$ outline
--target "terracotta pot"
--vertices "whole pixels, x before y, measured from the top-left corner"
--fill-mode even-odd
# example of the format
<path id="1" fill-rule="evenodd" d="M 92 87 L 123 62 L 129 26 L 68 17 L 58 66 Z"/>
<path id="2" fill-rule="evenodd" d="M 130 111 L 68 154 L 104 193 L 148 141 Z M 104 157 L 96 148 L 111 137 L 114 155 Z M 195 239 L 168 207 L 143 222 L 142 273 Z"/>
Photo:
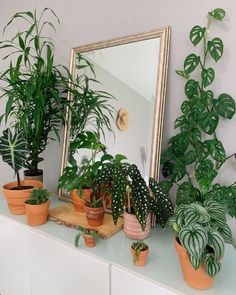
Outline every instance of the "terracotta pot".
<path id="1" fill-rule="evenodd" d="M 146 264 L 149 253 L 149 248 L 143 251 L 138 254 L 138 257 L 136 257 L 134 249 L 133 250 L 132 245 L 130 249 L 133 259 L 134 263 L 137 266 L 144 266 Z"/>
<path id="2" fill-rule="evenodd" d="M 25 170 L 24 173 L 24 180 L 37 180 L 43 182 L 43 170 L 39 169 L 38 168 L 38 173 L 36 174 L 32 174 L 30 170 Z"/>
<path id="3" fill-rule="evenodd" d="M 47 202 L 39 205 L 33 205 L 25 203 L 25 206 L 27 218 L 27 223 L 32 226 L 39 225 L 46 223 L 48 215 L 50 201 L 48 200 Z"/>
<path id="4" fill-rule="evenodd" d="M 82 192 L 82 196 L 79 196 L 76 190 L 71 191 L 71 197 L 73 201 L 74 207 L 75 210 L 79 212 L 84 212 L 85 210 L 86 199 L 90 200 L 90 196 L 92 192 L 92 190 L 90 189 L 83 189 Z"/>
<path id="5" fill-rule="evenodd" d="M 21 185 L 24 186 L 32 186 L 32 188 L 21 190 L 12 190 L 12 188 L 17 187 L 17 182 L 11 182 L 6 184 L 2 187 L 3 191 L 3 193 L 7 201 L 9 210 L 13 214 L 21 215 L 25 214 L 25 201 L 29 198 L 33 188 L 37 188 L 42 189 L 43 187 L 43 183 L 39 181 L 31 180 L 23 180 L 25 181 L 21 181 Z"/>
<path id="6" fill-rule="evenodd" d="M 151 213 L 148 214 L 146 226 L 144 231 L 142 231 L 142 229 L 135 215 L 131 213 L 128 213 L 126 209 L 124 212 L 124 231 L 127 237 L 137 240 L 142 240 L 146 238 L 150 233 L 151 229 Z"/>
<path id="7" fill-rule="evenodd" d="M 205 271 L 204 265 L 202 263 L 200 266 L 197 270 L 194 269 L 190 261 L 189 260 L 188 255 L 185 249 L 181 246 L 177 240 L 175 240 L 175 246 L 176 250 L 178 253 L 183 275 L 185 280 L 187 284 L 193 288 L 202 290 L 207 289 L 211 287 L 213 283 L 213 278 L 208 275 Z"/>
<path id="8" fill-rule="evenodd" d="M 91 248 L 96 246 L 96 241 L 94 237 L 88 234 L 83 234 L 83 236 L 85 243 L 86 247 L 87 247 Z"/>
<path id="9" fill-rule="evenodd" d="M 105 214 L 104 207 L 102 206 L 97 208 L 93 208 L 85 206 L 86 217 L 89 224 L 89 225 L 94 226 L 99 226 L 103 224 L 104 214 Z"/>

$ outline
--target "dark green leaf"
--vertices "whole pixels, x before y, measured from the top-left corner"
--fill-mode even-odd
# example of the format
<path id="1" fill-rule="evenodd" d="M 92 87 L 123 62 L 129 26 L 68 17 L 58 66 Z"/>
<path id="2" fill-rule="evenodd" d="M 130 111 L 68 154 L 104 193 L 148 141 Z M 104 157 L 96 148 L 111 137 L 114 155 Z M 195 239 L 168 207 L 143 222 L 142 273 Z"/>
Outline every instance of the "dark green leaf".
<path id="1" fill-rule="evenodd" d="M 202 99 L 205 105 L 207 105 L 211 104 L 214 98 L 214 94 L 213 93 L 211 90 L 206 90 L 208 91 L 202 91 Z"/>
<path id="2" fill-rule="evenodd" d="M 171 179 L 172 182 L 181 180 L 186 174 L 186 169 L 184 163 L 182 161 L 178 161 L 174 164 L 172 172 Z"/>
<path id="3" fill-rule="evenodd" d="M 221 8 L 217 8 L 212 11 L 208 14 L 217 20 L 222 21 L 225 16 L 225 10 Z"/>
<path id="4" fill-rule="evenodd" d="M 231 119 L 235 113 L 236 108 L 235 107 L 235 102 L 233 98 L 230 95 L 223 93 L 218 98 L 215 103 L 215 108 L 219 115 L 220 115 L 226 118 Z"/>
<path id="5" fill-rule="evenodd" d="M 219 38 L 214 38 L 213 40 L 209 41 L 208 42 L 207 47 L 209 52 L 212 57 L 216 62 L 221 58 L 223 54 L 224 46 L 222 40 Z"/>
<path id="6" fill-rule="evenodd" d="M 180 70 L 176 70 L 176 73 L 180 76 L 186 79 L 189 79 L 189 74 L 185 71 Z"/>
<path id="7" fill-rule="evenodd" d="M 190 103 L 190 102 L 186 100 L 182 103 L 181 107 L 182 113 L 186 116 L 188 116 L 190 113 L 191 112 Z"/>
<path id="8" fill-rule="evenodd" d="M 204 36 L 206 29 L 205 27 L 201 27 L 198 25 L 197 25 L 193 27 L 190 33 L 190 39 L 193 45 L 195 46 L 201 41 Z"/>
<path id="9" fill-rule="evenodd" d="M 208 149 L 212 158 L 219 162 L 223 162 L 226 158 L 226 155 L 225 150 L 221 141 L 217 139 L 213 140 L 206 140 L 205 143 L 208 147 Z"/>
<path id="10" fill-rule="evenodd" d="M 214 166 L 211 160 L 207 159 L 206 159 L 202 161 L 201 161 L 199 165 L 197 166 L 195 174 L 197 180 L 204 179 L 213 181 L 213 179 L 217 176 L 217 172 L 214 168 Z"/>
<path id="11" fill-rule="evenodd" d="M 25 48 L 25 44 L 21 36 L 18 37 L 19 45 L 21 48 L 22 49 L 24 50 Z"/>
<path id="12" fill-rule="evenodd" d="M 197 199 L 197 189 L 193 187 L 192 183 L 188 182 L 183 182 L 178 188 L 176 198 L 176 203 L 177 205 L 184 204 L 189 204 L 195 202 Z"/>
<path id="13" fill-rule="evenodd" d="M 196 155 L 196 151 L 194 150 L 190 150 L 186 152 L 184 160 L 186 164 L 186 165 L 190 165 L 191 164 L 195 161 L 197 157 Z"/>
<path id="14" fill-rule="evenodd" d="M 210 85 L 213 81 L 215 77 L 215 73 L 213 69 L 214 68 L 210 68 L 206 69 L 203 69 L 201 73 L 202 80 L 203 86 L 204 88 Z"/>
<path id="15" fill-rule="evenodd" d="M 204 132 L 210 135 L 214 133 L 218 125 L 219 120 L 219 116 L 216 112 L 212 111 L 208 112 L 205 112 L 201 117 L 199 123 L 200 126 Z"/>
<path id="16" fill-rule="evenodd" d="M 183 131 L 186 131 L 188 129 L 189 123 L 186 117 L 184 116 L 180 116 L 182 117 L 177 118 L 175 122 L 175 128 L 180 128 L 182 132 Z"/>
<path id="17" fill-rule="evenodd" d="M 199 85 L 198 82 L 192 79 L 190 79 L 190 81 L 189 79 L 185 85 L 185 93 L 188 98 L 198 97 L 198 89 Z"/>
<path id="18" fill-rule="evenodd" d="M 184 62 L 184 69 L 187 74 L 189 74 L 193 72 L 199 64 L 200 60 L 200 56 L 198 56 L 194 54 L 190 54 L 189 57 L 188 55 Z"/>

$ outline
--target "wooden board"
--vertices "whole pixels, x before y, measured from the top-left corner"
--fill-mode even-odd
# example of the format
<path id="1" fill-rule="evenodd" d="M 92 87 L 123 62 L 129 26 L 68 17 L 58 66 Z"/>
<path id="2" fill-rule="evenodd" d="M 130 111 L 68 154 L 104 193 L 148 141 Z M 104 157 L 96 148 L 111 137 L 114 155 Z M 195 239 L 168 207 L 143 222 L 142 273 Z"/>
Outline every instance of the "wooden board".
<path id="1" fill-rule="evenodd" d="M 79 212 L 75 211 L 73 204 L 69 203 L 67 203 L 52 209 L 49 212 L 49 220 L 51 220 L 59 224 L 61 224 L 65 225 L 69 227 L 75 227 L 79 225 L 85 228 L 90 229 L 94 229 L 99 237 L 104 238 L 102 239 L 107 239 L 117 232 L 121 230 L 123 227 L 123 218 L 119 218 L 119 219 L 116 226 L 113 222 L 112 216 L 111 214 L 105 213 L 103 226 L 96 227 L 90 226 L 87 221 L 86 216 L 84 212 Z"/>

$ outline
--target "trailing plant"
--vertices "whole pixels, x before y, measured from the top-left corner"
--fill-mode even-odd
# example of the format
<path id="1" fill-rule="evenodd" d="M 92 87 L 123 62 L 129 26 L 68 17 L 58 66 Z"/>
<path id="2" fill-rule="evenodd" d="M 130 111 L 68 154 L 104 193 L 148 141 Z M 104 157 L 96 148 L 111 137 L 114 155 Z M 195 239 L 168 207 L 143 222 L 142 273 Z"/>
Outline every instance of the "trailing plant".
<path id="1" fill-rule="evenodd" d="M 135 265 L 136 263 L 139 258 L 140 253 L 148 249 L 148 246 L 144 241 L 140 240 L 138 241 L 134 241 L 131 246 L 131 247 L 134 251 L 134 255 L 133 258 Z"/>
<path id="2" fill-rule="evenodd" d="M 189 204 L 182 204 L 176 207 L 174 214 L 169 219 L 167 226 L 173 227 L 177 239 L 187 252 L 190 262 L 195 269 L 198 269 L 203 262 L 205 270 L 211 277 L 215 276 L 221 269 L 221 259 L 223 258 L 225 247 L 225 242 L 235 245 L 231 230 L 227 223 L 226 219 L 227 209 L 218 202 L 214 200 L 208 199 L 201 204 L 197 202 Z"/>
<path id="3" fill-rule="evenodd" d="M 178 186 L 176 200 L 177 204 L 186 203 L 191 203 L 196 201 L 203 202 L 205 199 L 212 198 L 227 206 L 231 216 L 236 216 L 236 184 L 234 183 L 228 187 L 215 183 L 214 180 L 218 174 L 221 167 L 230 158 L 235 156 L 235 153 L 228 156 L 221 141 L 218 137 L 216 131 L 221 118 L 231 119 L 235 113 L 235 101 L 229 94 L 225 93 L 218 95 L 215 94 L 210 87 L 214 81 L 216 76 L 215 71 L 208 63 L 213 61 L 218 62 L 223 55 L 224 49 L 223 41 L 219 37 L 209 38 L 209 31 L 214 21 L 222 21 L 225 15 L 225 10 L 218 8 L 208 13 L 208 22 L 206 27 L 202 27 L 198 25 L 194 26 L 190 33 L 190 41 L 195 46 L 201 45 L 201 55 L 193 53 L 187 56 L 184 62 L 184 69 L 176 72 L 186 80 L 185 87 L 186 100 L 182 103 L 181 107 L 182 115 L 175 122 L 175 128 L 180 131 L 169 140 L 168 147 L 163 153 L 161 159 L 163 175 L 169 179 L 162 184 L 168 191 L 174 184 Z M 199 79 L 196 78 L 198 74 Z"/>
<path id="4" fill-rule="evenodd" d="M 74 244 L 76 245 L 74 246 L 78 248 L 79 244 L 79 241 L 82 234 L 90 235 L 95 239 L 97 240 L 97 236 L 98 237 L 95 231 L 91 229 L 87 229 L 81 226 L 77 226 L 76 229 L 78 229 L 80 232 L 76 234 Z"/>
<path id="5" fill-rule="evenodd" d="M 114 224 L 116 224 L 123 211 L 124 206 L 127 202 L 127 209 L 129 213 L 134 213 L 143 230 L 145 229 L 147 220 L 148 213 L 151 211 L 157 216 L 157 220 L 164 226 L 165 222 L 165 215 L 166 207 L 160 207 L 158 202 L 150 196 L 149 190 L 136 165 L 125 162 L 126 157 L 118 154 L 114 157 L 107 154 L 103 156 L 105 159 L 95 178 L 93 188 L 94 192 L 101 190 L 101 186 L 104 191 L 111 195 L 112 201 L 111 207 Z M 166 201 L 154 185 L 154 180 L 151 180 L 153 190 L 155 195 L 161 199 L 163 203 L 167 204 L 167 214 L 172 211 L 171 205 L 166 203 Z"/>
<path id="6" fill-rule="evenodd" d="M 60 23 L 54 11 L 46 7 L 39 16 L 36 10 L 33 12 L 29 11 L 16 13 L 10 20 L 3 30 L 5 34 L 6 29 L 20 19 L 24 22 L 26 29 L 18 32 L 9 40 L 1 41 L 0 46 L 1 51 L 7 49 L 7 54 L 3 59 L 11 59 L 8 67 L 0 77 L 4 83 L 1 89 L 3 93 L 2 97 L 6 97 L 7 101 L 5 109 L 5 113 L 1 116 L 1 119 L 5 118 L 5 121 L 11 121 L 13 125 L 22 130 L 29 152 L 26 163 L 23 165 L 30 170 L 31 174 L 37 174 L 38 168 L 38 164 L 43 160 L 39 155 L 45 150 L 50 138 L 51 131 L 59 141 L 59 132 L 61 127 L 65 121 L 64 110 L 67 103 L 66 95 L 68 90 L 69 72 L 65 67 L 54 65 L 54 45 L 49 37 L 45 36 L 45 28 L 50 28 L 55 32 L 55 25 L 44 16 L 49 11 L 57 23 Z M 65 75 L 61 73 L 64 71 Z"/>
<path id="7" fill-rule="evenodd" d="M 21 183 L 19 173 L 20 169 L 24 166 L 25 163 L 29 152 L 27 148 L 27 144 L 24 138 L 23 133 L 23 132 L 16 129 L 14 133 L 13 134 L 9 128 L 8 128 L 3 131 L 3 135 L 0 138 L 0 153 L 4 162 L 8 164 L 14 171 L 14 172 L 17 177 L 17 185 L 18 189 L 21 189 Z"/>
<path id="8" fill-rule="evenodd" d="M 32 191 L 32 192 L 29 199 L 25 202 L 28 204 L 33 205 L 40 205 L 46 203 L 53 194 L 48 192 L 46 189 L 38 189 L 34 188 Z"/>

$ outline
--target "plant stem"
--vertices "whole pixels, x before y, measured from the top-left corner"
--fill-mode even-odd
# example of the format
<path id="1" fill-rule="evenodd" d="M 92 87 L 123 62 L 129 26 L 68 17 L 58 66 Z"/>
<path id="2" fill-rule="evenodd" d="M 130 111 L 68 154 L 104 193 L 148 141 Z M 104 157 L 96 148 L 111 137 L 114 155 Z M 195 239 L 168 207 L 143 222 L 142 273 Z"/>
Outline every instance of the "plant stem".
<path id="1" fill-rule="evenodd" d="M 229 156 L 222 162 L 221 163 L 218 168 L 218 171 L 224 163 L 229 159 L 234 156 L 236 156 L 235 152 L 234 154 L 232 154 Z"/>
<path id="2" fill-rule="evenodd" d="M 21 189 L 21 183 L 20 179 L 19 172 L 16 172 L 17 178 L 17 185 L 18 189 Z"/>

